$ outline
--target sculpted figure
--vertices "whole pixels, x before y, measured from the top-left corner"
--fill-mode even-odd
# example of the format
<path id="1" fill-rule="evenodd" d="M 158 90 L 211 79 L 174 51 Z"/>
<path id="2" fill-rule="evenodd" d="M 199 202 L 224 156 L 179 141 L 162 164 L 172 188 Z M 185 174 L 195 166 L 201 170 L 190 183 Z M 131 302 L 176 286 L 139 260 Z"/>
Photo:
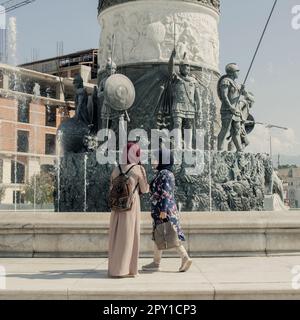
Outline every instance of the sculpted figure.
<path id="1" fill-rule="evenodd" d="M 74 78 L 73 83 L 75 91 L 75 118 L 89 126 L 91 124 L 88 109 L 87 107 L 88 103 L 88 94 L 83 84 L 83 80 L 80 74 L 77 74 Z"/>
<path id="2" fill-rule="evenodd" d="M 99 129 L 106 129 L 110 128 L 113 120 L 119 119 L 120 115 L 120 114 L 111 108 L 105 100 L 104 96 L 104 92 L 107 79 L 112 75 L 116 74 L 117 67 L 115 63 L 110 59 L 107 61 L 106 68 L 106 74 L 104 78 L 99 82 L 98 89 L 98 95 L 100 110 L 99 125 Z"/>
<path id="3" fill-rule="evenodd" d="M 169 70 L 172 86 L 172 100 L 171 114 L 173 121 L 173 128 L 178 130 L 179 138 L 178 136 L 178 141 L 182 141 L 182 129 L 190 129 L 185 131 L 186 136 L 184 137 L 185 143 L 185 149 L 192 150 L 193 132 L 196 122 L 199 118 L 198 116 L 201 111 L 201 99 L 200 88 L 198 82 L 191 74 L 190 65 L 185 55 L 179 66 L 179 73 L 175 72 L 175 62 L 176 52 L 174 48 L 169 63 Z"/>
<path id="4" fill-rule="evenodd" d="M 101 10 L 103 6 L 104 2 L 104 0 L 99 0 L 98 5 L 98 12 L 100 13 Z"/>
<path id="5" fill-rule="evenodd" d="M 248 134 L 254 129 L 254 124 L 255 126 L 254 120 L 250 114 L 250 110 L 255 102 L 253 93 L 247 92 L 245 95 L 241 96 L 239 102 L 238 107 L 238 111 L 241 115 L 239 117 L 235 117 L 235 121 L 236 123 L 234 127 L 232 127 L 231 131 L 231 137 L 232 137 L 234 133 L 232 132 L 233 130 L 237 130 L 239 131 L 242 150 L 244 150 L 250 143 L 248 138 Z M 230 140 L 228 149 L 229 151 L 233 151 L 235 147 L 235 145 L 233 141 L 233 139 Z"/>
<path id="6" fill-rule="evenodd" d="M 245 90 L 244 86 L 240 86 L 236 81 L 238 78 L 239 72 L 239 68 L 235 63 L 231 63 L 226 66 L 226 75 L 222 76 L 219 81 L 218 86 L 218 93 L 220 98 L 222 102 L 221 110 L 221 114 L 222 126 L 221 131 L 218 137 L 218 151 L 225 151 L 225 143 L 227 138 L 231 136 L 233 144 L 238 152 L 243 151 L 242 134 L 242 110 L 248 102 L 247 101 L 247 93 Z M 243 137 L 245 140 L 245 135 Z"/>

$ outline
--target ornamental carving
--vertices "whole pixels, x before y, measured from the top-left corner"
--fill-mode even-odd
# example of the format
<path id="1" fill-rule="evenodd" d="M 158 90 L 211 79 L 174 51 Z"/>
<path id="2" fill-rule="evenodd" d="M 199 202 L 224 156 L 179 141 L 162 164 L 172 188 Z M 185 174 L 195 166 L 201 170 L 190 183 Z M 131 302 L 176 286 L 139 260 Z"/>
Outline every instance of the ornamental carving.
<path id="1" fill-rule="evenodd" d="M 201 6 L 191 6 L 178 1 L 178 4 L 171 7 L 166 1 L 162 1 L 156 7 L 146 1 L 139 1 L 135 6 L 127 6 L 126 9 L 116 7 L 102 13 L 99 17 L 99 21 L 101 28 L 99 59 L 100 68 L 104 69 L 107 59 L 111 57 L 111 51 L 115 53 L 113 59 L 119 66 L 142 63 L 167 63 L 174 47 L 174 23 L 176 27 L 176 49 L 180 60 L 186 52 L 191 65 L 202 67 L 218 72 L 219 52 L 218 15 L 213 12 L 210 13 Z M 112 51 L 112 44 L 115 46 Z"/>

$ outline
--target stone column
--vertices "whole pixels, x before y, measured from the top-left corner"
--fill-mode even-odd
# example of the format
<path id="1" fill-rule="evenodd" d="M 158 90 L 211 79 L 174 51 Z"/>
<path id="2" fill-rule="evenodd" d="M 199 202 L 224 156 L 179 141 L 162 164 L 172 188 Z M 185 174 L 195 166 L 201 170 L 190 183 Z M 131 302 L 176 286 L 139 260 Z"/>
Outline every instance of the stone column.
<path id="1" fill-rule="evenodd" d="M 3 74 L 3 89 L 5 90 L 9 90 L 9 76 L 5 71 Z"/>
<path id="2" fill-rule="evenodd" d="M 3 158 L 3 184 L 6 185 L 10 185 L 11 183 L 11 163 L 12 159 L 10 158 Z M 3 204 L 11 204 L 13 201 L 13 189 L 11 188 L 6 188 L 5 193 L 5 195 L 2 201 Z"/>
<path id="3" fill-rule="evenodd" d="M 113 61 L 118 65 L 118 71 L 125 74 L 136 84 L 137 96 L 135 110 L 132 114 L 132 125 L 141 125 L 146 129 L 153 126 L 152 122 L 154 110 L 155 99 L 159 93 L 159 89 L 162 83 L 168 76 L 168 62 L 175 43 L 177 54 L 177 65 L 185 52 L 191 65 L 192 73 L 199 81 L 203 89 L 203 97 L 205 104 L 204 117 L 208 117 L 208 114 L 219 114 L 220 103 L 216 91 L 216 86 L 219 76 L 219 33 L 218 29 L 219 17 L 219 1 L 215 0 L 139 0 L 135 1 L 121 0 L 102 1 L 102 3 L 98 18 L 101 29 L 99 59 L 100 71 L 104 70 L 107 60 L 112 54 L 112 40 L 114 35 Z M 219 132 L 218 121 L 214 115 L 213 124 L 213 135 L 217 136 Z M 213 96 L 212 111 L 208 106 L 211 94 Z M 174 24 L 176 33 L 174 37 Z"/>
<path id="4" fill-rule="evenodd" d="M 64 86 L 64 84 L 60 85 L 62 84 L 59 82 L 56 86 L 56 99 L 63 101 L 64 101 L 64 94 L 62 89 L 62 85 Z"/>
<path id="5" fill-rule="evenodd" d="M 11 182 L 11 158 L 4 158 L 3 161 L 3 184 L 10 184 Z"/>

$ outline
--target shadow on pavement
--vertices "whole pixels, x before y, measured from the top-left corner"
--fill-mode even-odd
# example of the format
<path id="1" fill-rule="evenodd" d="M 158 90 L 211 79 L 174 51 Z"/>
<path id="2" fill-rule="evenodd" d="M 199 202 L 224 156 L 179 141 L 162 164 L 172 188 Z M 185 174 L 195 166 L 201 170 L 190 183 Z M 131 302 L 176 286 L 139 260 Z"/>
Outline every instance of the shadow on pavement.
<path id="1" fill-rule="evenodd" d="M 79 279 L 83 278 L 98 279 L 108 279 L 107 270 L 99 270 L 85 269 L 82 269 L 78 270 L 58 270 L 44 271 L 36 273 L 13 274 L 9 274 L 5 277 L 10 278 L 19 278 L 36 280 L 37 279 L 51 280 L 56 279 Z"/>

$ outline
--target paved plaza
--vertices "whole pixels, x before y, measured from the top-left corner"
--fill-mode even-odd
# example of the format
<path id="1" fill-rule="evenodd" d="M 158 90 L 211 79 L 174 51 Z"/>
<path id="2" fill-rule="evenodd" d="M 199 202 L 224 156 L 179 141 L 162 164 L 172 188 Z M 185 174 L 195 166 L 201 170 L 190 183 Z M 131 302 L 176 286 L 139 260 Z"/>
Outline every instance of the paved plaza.
<path id="1" fill-rule="evenodd" d="M 209 299 L 300 299 L 300 290 L 293 289 L 293 278 L 294 286 L 298 284 L 297 274 L 292 273 L 293 268 L 300 265 L 300 255 L 296 256 L 285 256 L 230 258 L 196 258 L 188 273 L 176 273 L 180 263 L 179 259 L 164 258 L 162 265 L 162 271 L 158 273 L 142 273 L 135 279 L 111 279 L 107 277 L 107 259 L 19 259 L 0 259 L 0 265 L 6 269 L 6 290 L 0 290 L 0 300 L 11 299 L 93 299 L 101 300 L 106 299 L 128 299 L 132 300 L 141 299 L 149 300 L 154 299 Z M 140 266 L 151 261 L 150 259 L 139 259 Z"/>

